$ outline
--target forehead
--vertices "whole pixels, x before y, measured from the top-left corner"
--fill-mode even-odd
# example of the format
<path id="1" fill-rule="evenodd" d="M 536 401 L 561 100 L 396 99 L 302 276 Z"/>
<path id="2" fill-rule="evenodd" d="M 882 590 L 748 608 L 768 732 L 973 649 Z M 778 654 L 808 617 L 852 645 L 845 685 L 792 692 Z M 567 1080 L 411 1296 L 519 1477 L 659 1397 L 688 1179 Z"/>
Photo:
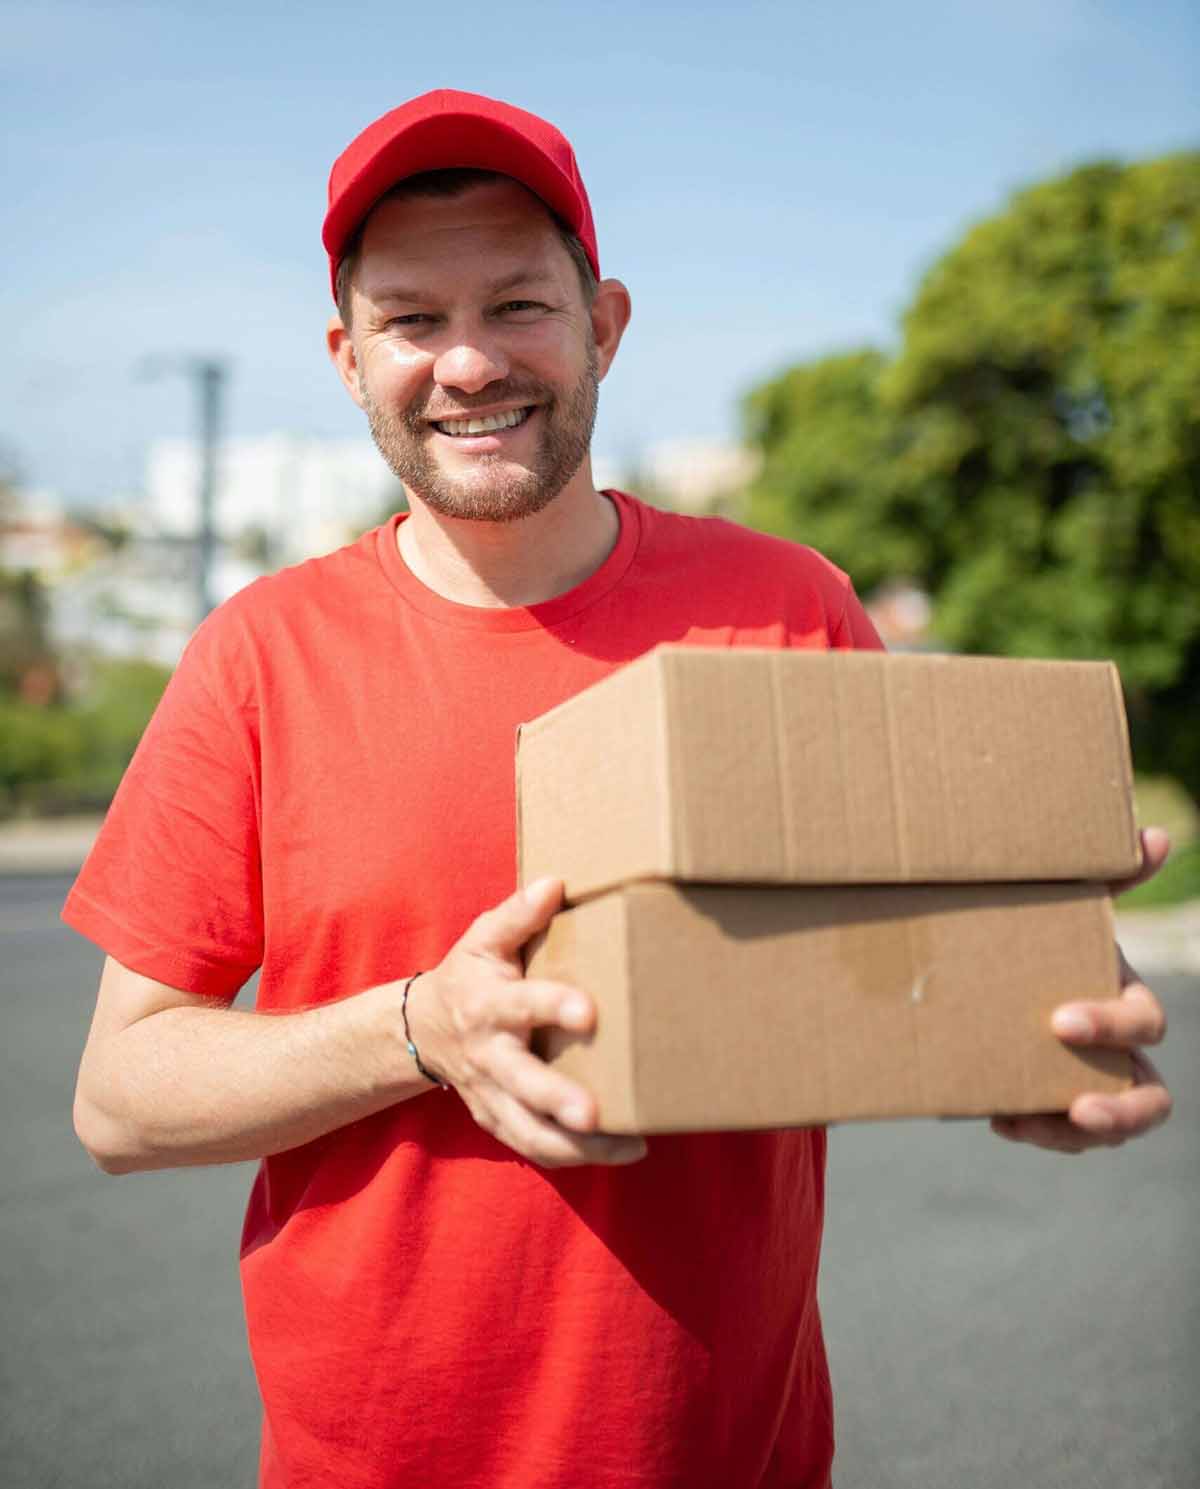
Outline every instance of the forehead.
<path id="1" fill-rule="evenodd" d="M 549 210 L 536 196 L 514 181 L 478 184 L 450 197 L 387 197 L 372 210 L 363 232 L 356 276 L 358 290 L 369 298 L 394 278 L 411 283 L 415 275 L 434 284 L 452 280 L 457 283 L 527 270 L 532 273 L 574 271 Z"/>

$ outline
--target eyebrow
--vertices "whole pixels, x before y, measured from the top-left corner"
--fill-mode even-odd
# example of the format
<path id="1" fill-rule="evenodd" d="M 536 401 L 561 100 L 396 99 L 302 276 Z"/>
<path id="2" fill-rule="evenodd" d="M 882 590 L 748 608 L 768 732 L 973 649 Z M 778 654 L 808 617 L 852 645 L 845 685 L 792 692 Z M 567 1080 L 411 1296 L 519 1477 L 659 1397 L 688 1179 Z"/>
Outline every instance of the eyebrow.
<path id="1" fill-rule="evenodd" d="M 544 271 L 518 270 L 491 281 L 486 286 L 486 293 L 489 298 L 519 286 L 523 287 L 558 286 L 553 276 Z M 398 301 L 415 304 L 428 304 L 432 298 L 427 291 L 394 283 L 372 293 L 371 298 L 377 303 Z"/>

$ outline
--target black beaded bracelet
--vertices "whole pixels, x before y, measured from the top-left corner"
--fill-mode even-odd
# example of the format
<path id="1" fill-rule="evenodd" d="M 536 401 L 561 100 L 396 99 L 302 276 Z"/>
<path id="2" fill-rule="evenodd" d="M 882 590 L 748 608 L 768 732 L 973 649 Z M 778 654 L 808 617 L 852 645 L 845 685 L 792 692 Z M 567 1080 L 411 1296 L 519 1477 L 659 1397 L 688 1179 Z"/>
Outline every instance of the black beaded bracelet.
<path id="1" fill-rule="evenodd" d="M 449 1089 L 446 1082 L 428 1070 L 422 1062 L 410 1034 L 407 1009 L 410 988 L 422 972 L 415 972 L 406 980 L 402 994 L 402 1017 L 407 1051 L 412 1058 L 420 1075 L 443 1090 Z"/>

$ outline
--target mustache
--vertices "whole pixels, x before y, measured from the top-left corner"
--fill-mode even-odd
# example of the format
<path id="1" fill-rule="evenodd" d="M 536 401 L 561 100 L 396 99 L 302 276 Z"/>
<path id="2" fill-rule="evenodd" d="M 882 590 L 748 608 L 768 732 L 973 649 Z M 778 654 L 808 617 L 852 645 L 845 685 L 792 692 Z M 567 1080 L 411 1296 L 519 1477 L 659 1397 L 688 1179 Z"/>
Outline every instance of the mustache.
<path id="1" fill-rule="evenodd" d="M 453 407 L 440 407 L 428 402 L 420 408 L 409 410 L 409 421 L 424 422 L 468 418 L 479 409 L 492 407 L 497 403 L 518 403 L 522 404 L 545 403 L 553 401 L 549 390 L 544 384 L 525 381 L 509 381 L 502 384 L 491 384 L 473 399 L 462 399 Z"/>

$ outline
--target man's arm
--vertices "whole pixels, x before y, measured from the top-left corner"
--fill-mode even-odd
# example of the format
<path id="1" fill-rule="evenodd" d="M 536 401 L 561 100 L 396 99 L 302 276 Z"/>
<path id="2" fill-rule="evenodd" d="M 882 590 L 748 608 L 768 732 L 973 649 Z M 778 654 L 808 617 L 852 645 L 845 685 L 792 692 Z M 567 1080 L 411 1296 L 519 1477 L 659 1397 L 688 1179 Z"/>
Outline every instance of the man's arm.
<path id="1" fill-rule="evenodd" d="M 1133 1087 L 1117 1095 L 1080 1094 L 1067 1113 L 993 1119 L 992 1128 L 1003 1137 L 1062 1152 L 1079 1153 L 1095 1147 L 1118 1146 L 1130 1137 L 1142 1135 L 1168 1120 L 1173 1101 L 1156 1068 L 1143 1052 L 1141 1047 L 1160 1043 L 1166 1032 L 1166 1017 L 1160 1002 L 1120 953 L 1120 996 L 1103 1002 L 1066 1004 L 1055 1011 L 1053 1029 L 1064 1042 L 1074 1046 L 1118 1049 L 1130 1052 L 1134 1069 Z M 1170 846 L 1167 834 L 1161 828 L 1148 828 L 1142 834 L 1143 863 L 1140 871 L 1129 879 L 1109 885 L 1114 897 L 1155 875 L 1166 860 Z"/>
<path id="2" fill-rule="evenodd" d="M 386 983 L 350 997 L 294 1013 L 268 1014 L 232 1009 L 142 976 L 110 958 L 104 969 L 96 1011 L 80 1067 L 75 1104 L 75 1131 L 98 1165 L 109 1173 L 256 1159 L 300 1145 L 431 1088 L 408 1054 L 401 1016 L 402 981 Z M 536 1058 L 527 1048 L 532 1027 L 554 1024 L 580 1032 L 591 1027 L 596 1013 L 590 1000 L 573 988 L 523 977 L 519 950 L 561 905 L 562 884 L 547 880 L 518 893 L 478 918 L 438 967 L 420 976 L 410 991 L 410 1027 L 424 1063 L 454 1085 L 480 1125 L 516 1151 L 542 1165 L 631 1162 L 646 1151 L 642 1140 L 597 1134 L 594 1098 Z"/>

